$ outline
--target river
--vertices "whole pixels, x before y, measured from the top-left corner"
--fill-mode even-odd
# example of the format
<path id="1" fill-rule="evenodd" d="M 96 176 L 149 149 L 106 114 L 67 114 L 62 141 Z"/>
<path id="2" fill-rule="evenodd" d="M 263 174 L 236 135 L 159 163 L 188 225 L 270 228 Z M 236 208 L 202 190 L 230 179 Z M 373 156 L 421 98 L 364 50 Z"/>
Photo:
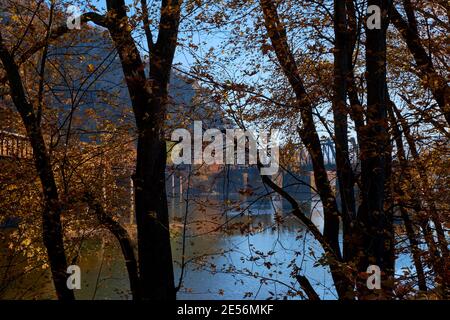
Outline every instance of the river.
<path id="1" fill-rule="evenodd" d="M 172 230 L 172 248 L 175 271 L 175 281 L 177 285 L 180 278 L 183 246 L 184 217 L 187 216 L 185 246 L 185 265 L 182 282 L 183 284 L 177 295 L 178 299 L 296 299 L 302 298 L 297 294 L 299 288 L 291 274 L 294 269 L 307 276 L 321 297 L 327 299 L 336 299 L 328 269 L 316 263 L 323 251 L 317 243 L 280 200 L 266 198 L 259 200 L 236 195 L 235 200 L 223 201 L 215 197 L 197 197 L 190 199 L 187 212 L 185 199 L 169 198 L 169 207 Z M 130 299 L 129 288 L 124 261 L 114 237 L 85 239 L 81 249 L 78 265 L 81 269 L 81 289 L 76 291 L 76 299 Z M 3 298 L 12 298 L 39 299 L 54 298 L 51 282 L 48 278 L 48 272 L 32 272 L 5 294 Z M 322 209 L 316 196 L 303 206 L 319 229 L 323 227 Z M 400 266 L 409 263 L 408 258 L 404 257 Z M 23 287 L 28 289 L 23 295 Z"/>

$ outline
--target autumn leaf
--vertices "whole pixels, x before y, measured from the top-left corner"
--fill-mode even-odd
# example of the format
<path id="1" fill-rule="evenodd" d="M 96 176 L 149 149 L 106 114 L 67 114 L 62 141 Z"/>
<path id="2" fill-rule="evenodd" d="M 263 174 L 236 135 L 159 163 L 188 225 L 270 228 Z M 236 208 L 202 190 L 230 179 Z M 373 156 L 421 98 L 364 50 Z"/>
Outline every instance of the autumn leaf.
<path id="1" fill-rule="evenodd" d="M 88 64 L 87 66 L 87 70 L 89 73 L 93 73 L 95 70 L 95 68 L 93 64 Z"/>

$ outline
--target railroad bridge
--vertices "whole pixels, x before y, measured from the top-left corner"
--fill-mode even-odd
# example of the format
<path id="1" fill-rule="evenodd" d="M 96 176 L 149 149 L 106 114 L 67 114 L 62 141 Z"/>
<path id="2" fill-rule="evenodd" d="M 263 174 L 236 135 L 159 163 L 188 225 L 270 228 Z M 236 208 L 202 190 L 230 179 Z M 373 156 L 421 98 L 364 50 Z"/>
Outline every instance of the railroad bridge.
<path id="1" fill-rule="evenodd" d="M 276 183 L 290 193 L 301 202 L 311 198 L 315 183 L 311 158 L 306 149 L 301 149 L 299 155 L 300 166 L 301 172 L 296 174 L 282 172 L 273 178 Z M 26 136 L 20 134 L 3 131 L 0 131 L 0 161 L 9 159 L 14 160 L 32 159 L 33 152 L 30 144 Z M 324 158 L 325 168 L 327 170 L 329 181 L 336 187 L 336 155 L 334 143 L 331 139 L 324 139 L 321 141 L 322 153 Z M 178 180 L 175 185 L 174 175 L 168 174 L 167 189 L 169 197 L 178 197 L 182 198 L 186 189 L 186 180 L 181 174 L 177 179 Z M 242 176 L 238 178 L 238 185 L 257 184 L 260 179 L 259 175 L 257 171 L 252 174 L 249 173 L 248 169 L 236 173 Z M 358 147 L 354 138 L 350 139 L 349 153 L 351 163 L 356 170 L 358 166 Z M 130 188 L 130 215 L 129 219 L 130 223 L 134 221 L 133 206 L 133 189 L 131 181 Z M 312 188 L 307 187 L 309 184 Z"/>
<path id="2" fill-rule="evenodd" d="M 0 130 L 0 158 L 26 158 L 28 159 L 32 157 L 32 148 L 26 136 L 19 134 Z M 331 139 L 324 139 L 321 142 L 322 152 L 324 159 L 326 171 L 336 171 L 336 155 L 334 143 Z M 304 147 L 300 152 L 300 166 L 303 171 L 313 171 L 313 168 L 311 158 Z M 353 166 L 356 166 L 358 161 L 358 147 L 354 138 L 350 138 L 350 160 Z"/>
<path id="3" fill-rule="evenodd" d="M 326 139 L 322 139 L 321 144 L 322 153 L 324 158 L 325 167 L 327 171 L 336 171 L 336 154 L 334 142 L 330 138 Z M 349 139 L 349 156 L 351 164 L 355 169 L 358 164 L 358 155 L 359 151 L 358 146 L 355 139 L 353 137 Z M 310 155 L 304 147 L 300 152 L 300 166 L 303 171 L 313 171 L 313 167 Z"/>

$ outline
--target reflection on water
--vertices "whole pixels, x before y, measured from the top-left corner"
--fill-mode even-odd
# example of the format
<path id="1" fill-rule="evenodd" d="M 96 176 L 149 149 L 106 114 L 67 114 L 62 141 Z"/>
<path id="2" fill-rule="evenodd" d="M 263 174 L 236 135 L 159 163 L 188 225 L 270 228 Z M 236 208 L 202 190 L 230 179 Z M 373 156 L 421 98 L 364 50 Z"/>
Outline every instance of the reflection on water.
<path id="1" fill-rule="evenodd" d="M 295 265 L 302 273 L 307 274 L 323 297 L 335 299 L 333 289 L 325 286 L 331 282 L 326 268 L 314 265 L 322 251 L 296 218 L 288 214 L 280 200 L 268 200 L 240 199 L 238 207 L 233 200 L 225 201 L 212 198 L 199 197 L 189 201 L 188 210 L 186 214 L 186 202 L 177 198 L 169 199 L 169 205 L 173 232 L 172 247 L 175 264 L 175 280 L 177 284 L 181 273 L 183 221 L 186 215 L 185 268 L 182 288 L 178 294 L 178 299 L 241 299 L 245 297 L 251 299 L 284 298 L 289 292 L 293 293 L 299 289 L 291 274 Z M 84 299 L 104 299 L 125 298 L 128 286 L 124 264 L 119 248 L 111 241 L 94 243 L 90 240 L 80 262 L 80 267 L 85 272 L 83 279 L 83 289 L 77 292 L 77 297 Z M 322 225 L 321 209 L 314 201 L 304 208 L 312 211 L 312 219 L 321 229 Z M 314 250 L 314 255 L 309 254 Z"/>
<path id="2" fill-rule="evenodd" d="M 172 247 L 175 266 L 175 282 L 179 281 L 182 257 L 182 239 L 185 217 L 186 225 L 185 269 L 182 287 L 178 294 L 178 299 L 244 299 L 290 298 L 299 288 L 291 274 L 295 270 L 307 276 L 322 298 L 335 299 L 334 288 L 330 285 L 331 279 L 327 268 L 315 264 L 323 252 L 320 247 L 280 200 L 263 198 L 259 200 L 255 197 L 238 197 L 226 200 L 215 198 L 197 197 L 190 199 L 187 212 L 185 199 L 169 198 L 172 235 Z M 78 299 L 129 299 L 127 274 L 120 249 L 113 238 L 84 240 L 78 263 L 82 271 L 82 289 L 75 292 Z M 25 295 L 17 296 L 17 292 L 11 292 L 4 297 L 13 298 L 52 298 L 54 294 L 49 276 L 41 271 L 31 273 L 22 280 L 30 289 Z M 323 220 L 321 204 L 314 198 L 304 206 L 305 211 L 310 213 L 312 221 L 321 229 Z M 301 297 L 293 295 L 297 299 Z"/>
<path id="3" fill-rule="evenodd" d="M 299 255 L 304 249 L 314 245 L 309 236 L 305 237 L 305 230 L 296 218 L 283 212 L 281 201 L 270 201 L 266 200 L 254 203 L 247 209 L 252 201 L 239 202 L 241 210 L 231 209 L 224 214 L 221 207 L 208 206 L 208 210 L 197 210 L 202 206 L 198 204 L 189 211 L 188 217 L 189 231 L 186 251 L 187 259 L 193 259 L 184 277 L 184 287 L 178 296 L 183 299 L 204 299 L 208 298 L 221 299 L 241 299 L 245 296 L 262 299 L 275 295 L 280 299 L 289 291 L 298 288 L 290 274 L 295 260 L 303 272 L 307 272 L 321 282 L 327 277 L 327 272 L 319 267 L 313 267 L 314 261 L 306 255 Z M 227 228 L 221 232 L 216 232 L 214 227 L 207 227 L 207 231 L 197 225 L 196 221 L 214 221 L 213 225 L 223 226 Z M 176 262 L 181 260 L 181 248 L 180 239 L 175 239 L 173 245 Z M 312 219 L 319 221 L 320 211 L 314 211 Z M 320 256 L 320 249 L 316 248 L 316 253 Z M 180 276 L 178 267 L 176 277 Z M 327 296 L 333 293 L 326 292 Z M 184 205 L 181 210 L 185 209 Z"/>

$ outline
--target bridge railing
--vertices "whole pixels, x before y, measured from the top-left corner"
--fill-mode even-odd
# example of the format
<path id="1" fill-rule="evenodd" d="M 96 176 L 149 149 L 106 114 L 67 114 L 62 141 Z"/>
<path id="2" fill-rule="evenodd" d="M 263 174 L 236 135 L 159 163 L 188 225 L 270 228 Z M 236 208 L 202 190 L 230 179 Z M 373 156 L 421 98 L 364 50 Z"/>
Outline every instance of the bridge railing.
<path id="1" fill-rule="evenodd" d="M 321 141 L 321 147 L 324 160 L 325 167 L 330 170 L 335 170 L 336 164 L 336 155 L 335 146 L 334 142 L 330 139 L 326 139 Z M 358 154 L 359 152 L 358 146 L 354 138 L 349 138 L 349 157 L 351 162 L 353 166 L 356 166 L 359 160 Z M 311 157 L 306 148 L 302 148 L 300 152 L 300 166 L 307 170 L 312 170 L 312 162 Z"/>
<path id="2" fill-rule="evenodd" d="M 31 158 L 33 153 L 31 146 L 26 136 L 19 134 L 9 132 L 0 130 L 0 157 L 19 158 Z"/>

